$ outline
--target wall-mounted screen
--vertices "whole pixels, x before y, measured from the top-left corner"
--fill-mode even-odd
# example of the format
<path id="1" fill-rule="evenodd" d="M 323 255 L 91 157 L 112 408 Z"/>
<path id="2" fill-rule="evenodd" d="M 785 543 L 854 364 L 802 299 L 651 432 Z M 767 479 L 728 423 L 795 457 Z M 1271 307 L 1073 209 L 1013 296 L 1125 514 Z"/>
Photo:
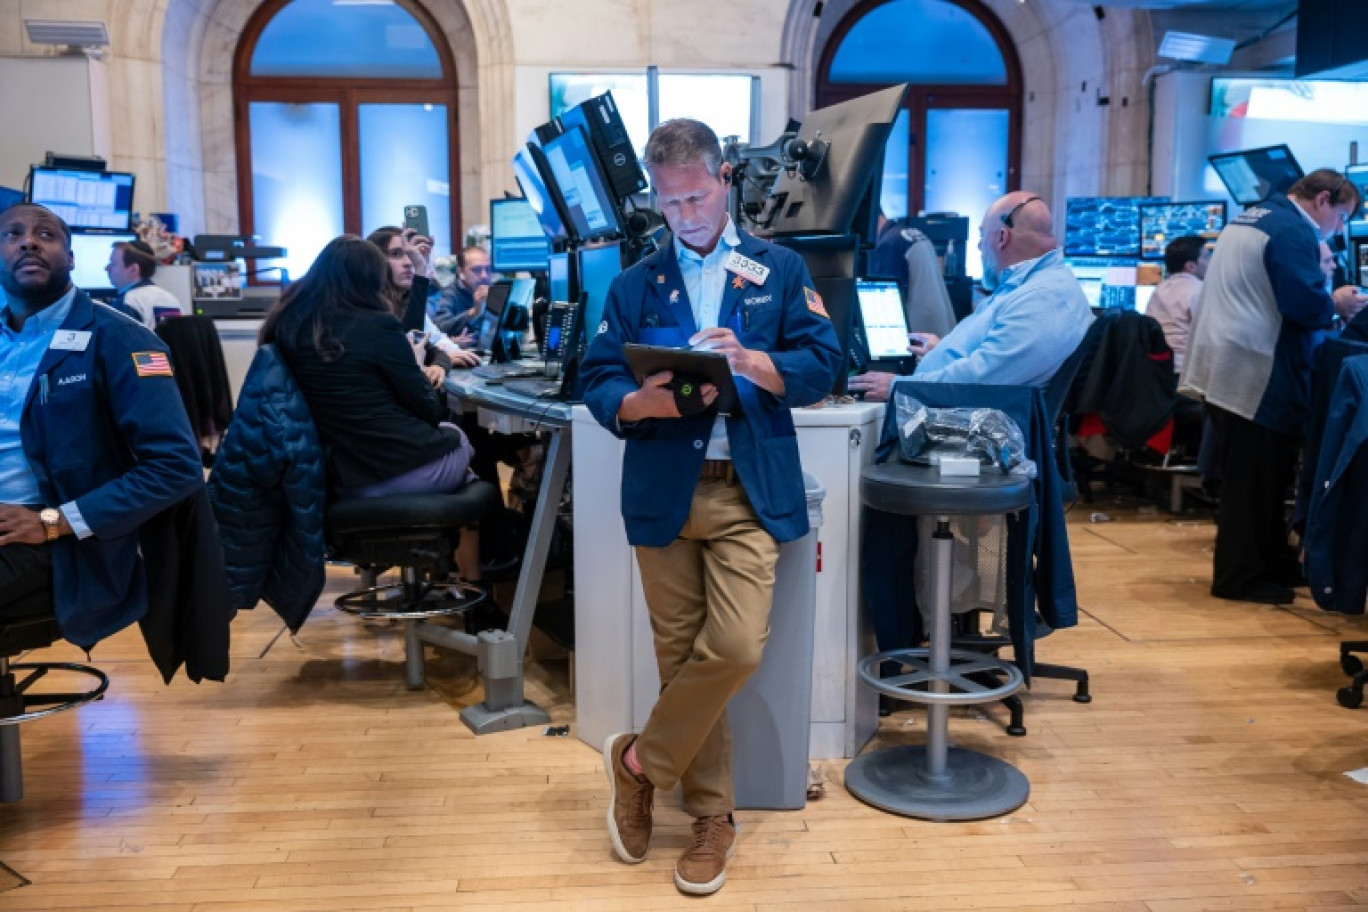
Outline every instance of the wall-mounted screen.
<path id="1" fill-rule="evenodd" d="M 1225 225 L 1227 213 L 1225 201 L 1198 201 L 1182 203 L 1148 204 L 1140 206 L 1141 255 L 1144 259 L 1162 259 L 1168 243 L 1180 237 L 1196 235 L 1214 240 Z"/>
<path id="2" fill-rule="evenodd" d="M 31 169 L 28 200 L 48 208 L 75 230 L 92 229 L 127 232 L 132 226 L 134 175 L 130 173 L 86 171 L 35 166 Z"/>
<path id="3" fill-rule="evenodd" d="M 1068 256 L 1135 257 L 1141 253 L 1139 207 L 1143 204 L 1168 202 L 1168 197 L 1069 197 L 1066 202 L 1064 253 Z"/>

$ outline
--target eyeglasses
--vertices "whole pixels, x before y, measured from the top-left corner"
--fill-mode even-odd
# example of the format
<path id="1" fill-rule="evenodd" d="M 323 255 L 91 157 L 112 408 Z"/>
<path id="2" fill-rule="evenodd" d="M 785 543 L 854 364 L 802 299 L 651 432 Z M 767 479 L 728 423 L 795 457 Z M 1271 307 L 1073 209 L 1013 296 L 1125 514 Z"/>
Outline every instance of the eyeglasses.
<path id="1" fill-rule="evenodd" d="M 1022 208 L 1032 202 L 1043 200 L 1037 196 L 1031 196 L 1016 206 L 1009 212 L 1000 217 L 1004 226 L 1010 229 L 1014 227 L 1013 223 L 1013 219 Z"/>

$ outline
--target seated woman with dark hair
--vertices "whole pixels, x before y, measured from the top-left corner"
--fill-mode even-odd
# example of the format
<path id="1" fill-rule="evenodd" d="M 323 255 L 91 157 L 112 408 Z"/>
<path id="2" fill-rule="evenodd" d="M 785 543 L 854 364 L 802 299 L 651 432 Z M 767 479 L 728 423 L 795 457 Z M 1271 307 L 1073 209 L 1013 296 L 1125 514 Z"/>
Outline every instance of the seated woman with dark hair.
<path id="1" fill-rule="evenodd" d="M 266 319 L 260 333 L 260 344 L 275 343 L 293 372 L 311 412 L 324 448 L 333 498 L 338 500 L 410 493 L 452 493 L 476 478 L 469 466 L 474 449 L 458 426 L 442 422 L 444 411 L 437 394 L 422 372 L 403 328 L 383 294 L 390 270 L 379 247 L 356 236 L 342 236 L 328 243 L 303 278 L 292 284 Z M 479 578 L 478 536 L 463 535 L 455 558 L 463 576 L 471 580 Z"/>
<path id="2" fill-rule="evenodd" d="M 427 312 L 427 299 L 432 286 L 427 271 L 431 239 L 417 235 L 413 229 L 401 229 L 395 226 L 384 226 L 372 232 L 367 239 L 384 253 L 389 266 L 388 277 L 384 294 L 394 315 L 400 319 L 405 327 L 415 329 L 421 324 L 426 334 L 427 353 L 424 368 L 430 380 L 437 376 L 435 366 L 442 367 L 442 378 L 450 367 L 472 367 L 480 363 L 479 356 L 462 348 L 460 342 L 471 342 L 471 337 L 466 334 L 454 340 L 438 329 Z M 433 384 L 440 387 L 440 376 Z"/>

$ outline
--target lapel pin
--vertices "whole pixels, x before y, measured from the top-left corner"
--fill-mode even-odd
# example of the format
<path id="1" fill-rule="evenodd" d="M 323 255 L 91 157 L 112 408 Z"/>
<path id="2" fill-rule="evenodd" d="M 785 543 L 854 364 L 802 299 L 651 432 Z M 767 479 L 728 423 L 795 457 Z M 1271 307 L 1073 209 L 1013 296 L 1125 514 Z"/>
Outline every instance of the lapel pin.
<path id="1" fill-rule="evenodd" d="M 680 293 L 678 289 L 673 289 L 669 296 L 669 303 L 674 304 L 678 302 Z"/>
<path id="2" fill-rule="evenodd" d="M 657 274 L 657 284 L 664 284 L 667 278 L 662 274 Z"/>
<path id="3" fill-rule="evenodd" d="M 732 280 L 732 287 L 738 290 L 744 289 L 746 282 L 745 278 L 738 275 Z"/>

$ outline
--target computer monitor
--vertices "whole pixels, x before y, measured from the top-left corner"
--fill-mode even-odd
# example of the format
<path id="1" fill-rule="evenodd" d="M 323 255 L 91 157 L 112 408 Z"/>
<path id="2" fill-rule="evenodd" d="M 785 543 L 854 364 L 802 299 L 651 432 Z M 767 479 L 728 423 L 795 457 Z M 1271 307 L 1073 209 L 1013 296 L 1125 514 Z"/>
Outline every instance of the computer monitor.
<path id="1" fill-rule="evenodd" d="M 1368 164 L 1347 165 L 1344 171 L 1345 177 L 1353 183 L 1359 192 L 1361 200 L 1368 200 Z M 1361 206 L 1360 213 L 1364 210 Z"/>
<path id="2" fill-rule="evenodd" d="M 548 296 L 551 301 L 570 302 L 578 300 L 578 296 L 575 290 L 572 272 L 574 260 L 569 252 L 552 252 L 548 258 Z"/>
<path id="3" fill-rule="evenodd" d="M 559 202 L 548 190 L 546 183 L 547 166 L 538 148 L 524 145 L 513 157 L 512 164 L 516 179 L 525 197 L 537 215 L 545 234 L 550 237 L 563 237 L 566 233 L 563 214 L 559 210 Z"/>
<path id="4" fill-rule="evenodd" d="M 548 188 L 559 196 L 568 221 L 567 228 L 573 239 L 579 242 L 621 235 L 622 227 L 615 202 L 607 187 L 606 182 L 582 128 L 573 127 L 544 143 L 541 150 L 549 167 L 554 188 Z"/>
<path id="5" fill-rule="evenodd" d="M 1066 256 L 1135 257 L 1140 255 L 1141 241 L 1139 210 L 1140 205 L 1169 202 L 1169 197 L 1070 197 L 1066 201 L 1064 252 Z"/>
<path id="6" fill-rule="evenodd" d="M 1235 201 L 1242 205 L 1254 205 L 1276 192 L 1286 192 L 1304 173 L 1288 146 L 1280 145 L 1208 156 L 1208 160 Z"/>
<path id="7" fill-rule="evenodd" d="M 908 330 L 901 291 L 896 281 L 880 279 L 859 279 L 856 283 L 856 295 L 869 356 L 872 360 L 893 360 L 909 357 Z"/>
<path id="8" fill-rule="evenodd" d="M 1162 259 L 1167 244 L 1178 238 L 1186 236 L 1199 236 L 1214 240 L 1225 225 L 1227 212 L 1225 201 L 1197 201 L 1159 204 L 1144 204 L 1140 206 L 1141 257 L 1145 259 Z"/>
<path id="9" fill-rule="evenodd" d="M 586 346 L 596 336 L 603 321 L 607 295 L 612 282 L 622 272 L 622 249 L 620 241 L 604 245 L 581 248 L 578 252 L 579 261 L 578 266 L 579 281 L 584 301 L 583 321 Z"/>
<path id="10" fill-rule="evenodd" d="M 528 329 L 532 302 L 535 292 L 536 280 L 529 278 L 504 279 L 491 285 L 486 301 L 486 310 L 496 317 L 488 346 L 492 361 L 497 362 L 515 360 L 521 357 L 521 336 Z"/>
<path id="11" fill-rule="evenodd" d="M 1157 286 L 1151 285 L 1137 285 L 1135 288 L 1135 310 L 1141 314 L 1145 314 L 1150 300 Z"/>
<path id="12" fill-rule="evenodd" d="M 491 265 L 496 272 L 545 271 L 548 267 L 550 245 L 536 212 L 527 199 L 514 198 L 491 200 Z"/>
<path id="13" fill-rule="evenodd" d="M 74 266 L 71 277 L 73 284 L 86 292 L 113 291 L 112 284 L 105 270 L 110 258 L 112 245 L 117 242 L 131 242 L 137 240 L 137 235 L 130 233 L 94 233 L 72 232 L 71 243 Z"/>
<path id="14" fill-rule="evenodd" d="M 132 226 L 132 211 L 134 175 L 130 173 L 73 170 L 35 165 L 31 167 L 28 201 L 44 206 L 61 218 L 74 230 L 89 229 L 112 231 L 128 231 Z"/>
<path id="15" fill-rule="evenodd" d="M 871 199 L 878 199 L 884 147 L 907 90 L 907 84 L 901 84 L 812 112 L 799 130 L 798 139 L 811 153 L 798 167 L 781 174 L 770 191 L 761 220 L 766 235 L 867 233 L 861 213 L 873 218 Z"/>

